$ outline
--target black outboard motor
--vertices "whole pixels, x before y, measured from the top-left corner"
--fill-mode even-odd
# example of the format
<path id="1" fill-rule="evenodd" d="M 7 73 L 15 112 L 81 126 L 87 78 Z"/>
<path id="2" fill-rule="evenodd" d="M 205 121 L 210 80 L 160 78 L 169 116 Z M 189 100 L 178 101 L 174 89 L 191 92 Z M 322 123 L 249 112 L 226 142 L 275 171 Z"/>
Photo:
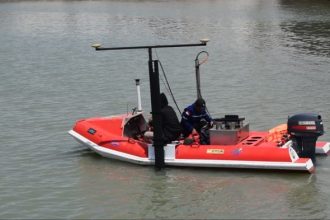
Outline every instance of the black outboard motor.
<path id="1" fill-rule="evenodd" d="M 322 119 L 320 115 L 312 113 L 304 113 L 298 114 L 292 116 L 288 118 L 288 135 L 289 133 L 293 142 L 293 147 L 296 151 L 299 157 L 311 158 L 314 164 L 315 160 L 315 152 L 316 142 L 318 137 L 324 134 L 324 131 Z"/>

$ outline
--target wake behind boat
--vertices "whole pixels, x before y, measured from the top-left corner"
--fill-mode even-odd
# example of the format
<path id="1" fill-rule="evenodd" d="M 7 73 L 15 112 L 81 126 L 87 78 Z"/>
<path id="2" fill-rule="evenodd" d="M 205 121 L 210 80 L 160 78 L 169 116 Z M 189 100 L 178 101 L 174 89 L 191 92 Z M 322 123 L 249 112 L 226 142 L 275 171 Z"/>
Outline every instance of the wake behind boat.
<path id="1" fill-rule="evenodd" d="M 207 41 L 203 40 L 201 44 L 169 45 L 164 45 L 137 47 L 103 48 L 99 45 L 93 45 L 98 50 L 141 49 L 148 48 L 149 56 L 149 68 L 152 109 L 155 133 L 152 144 L 144 136 L 145 132 L 149 130 L 149 126 L 145 119 L 142 110 L 139 84 L 136 80 L 138 96 L 138 111 L 127 114 L 78 120 L 69 132 L 75 139 L 102 156 L 142 165 L 155 165 L 156 167 L 171 166 L 200 167 L 239 168 L 283 170 L 289 170 L 313 172 L 315 168 L 315 154 L 327 155 L 330 150 L 330 142 L 318 142 L 317 138 L 324 134 L 322 118 L 319 114 L 311 113 L 296 114 L 288 118 L 287 123 L 275 127 L 267 131 L 249 131 L 249 124 L 237 115 L 228 115 L 214 120 L 214 125 L 210 130 L 210 144 L 201 144 L 198 136 L 191 136 L 189 144 L 183 137 L 163 146 L 161 139 L 161 129 L 157 123 L 162 120 L 159 116 L 159 107 L 157 103 L 159 99 L 158 61 L 152 59 L 152 48 L 192 46 L 205 46 Z M 199 69 L 196 67 L 197 95 L 201 97 L 199 85 Z"/>

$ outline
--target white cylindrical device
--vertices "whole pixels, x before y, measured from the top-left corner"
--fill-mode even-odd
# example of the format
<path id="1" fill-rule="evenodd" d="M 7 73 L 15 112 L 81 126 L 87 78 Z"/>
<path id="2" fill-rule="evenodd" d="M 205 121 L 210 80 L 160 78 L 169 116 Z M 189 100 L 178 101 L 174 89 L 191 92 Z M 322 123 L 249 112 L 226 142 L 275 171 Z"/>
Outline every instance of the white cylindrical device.
<path id="1" fill-rule="evenodd" d="M 137 91 L 137 95 L 138 107 L 137 111 L 141 112 L 142 110 L 141 98 L 140 85 L 140 79 L 135 79 Z"/>

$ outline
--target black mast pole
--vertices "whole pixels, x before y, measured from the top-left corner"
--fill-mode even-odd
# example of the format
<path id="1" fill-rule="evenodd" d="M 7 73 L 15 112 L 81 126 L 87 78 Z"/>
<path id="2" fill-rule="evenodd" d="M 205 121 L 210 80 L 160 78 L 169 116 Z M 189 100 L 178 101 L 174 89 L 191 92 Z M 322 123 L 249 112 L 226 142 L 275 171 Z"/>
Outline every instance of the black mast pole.
<path id="1" fill-rule="evenodd" d="M 148 58 L 149 56 L 148 65 L 149 72 L 150 88 L 151 102 L 154 131 L 153 143 L 155 155 L 155 165 L 156 169 L 160 169 L 165 166 L 164 149 L 164 145 L 162 127 L 162 118 L 160 113 L 161 109 L 160 100 L 160 94 L 159 73 L 158 60 L 153 60 L 152 55 L 152 48 L 158 48 L 181 47 L 202 46 L 206 46 L 208 39 L 204 39 L 198 44 L 186 44 L 166 45 L 144 46 L 125 47 L 121 47 L 103 48 L 100 44 L 96 44 L 92 45 L 97 51 L 106 50 L 115 50 L 138 49 L 148 49 Z"/>
<path id="2" fill-rule="evenodd" d="M 149 58 L 148 65 L 149 72 L 150 90 L 152 114 L 153 123 L 154 131 L 153 141 L 155 157 L 155 167 L 156 169 L 160 169 L 164 167 L 165 166 L 164 155 L 164 147 L 163 149 L 164 143 L 162 137 L 163 136 L 162 127 L 162 118 L 160 113 L 161 109 L 160 100 L 160 92 L 159 77 L 158 64 L 158 60 L 153 61 L 152 54 L 152 48 L 148 48 L 148 54 Z"/>
<path id="3" fill-rule="evenodd" d="M 160 99 L 160 90 L 159 79 L 158 60 L 150 61 L 149 59 L 149 71 L 150 87 L 151 99 L 152 115 L 154 131 L 153 143 L 154 147 L 155 157 L 155 165 L 156 169 L 160 169 L 164 167 L 165 165 L 164 150 L 163 146 L 164 146 L 162 126 L 161 108 Z"/>

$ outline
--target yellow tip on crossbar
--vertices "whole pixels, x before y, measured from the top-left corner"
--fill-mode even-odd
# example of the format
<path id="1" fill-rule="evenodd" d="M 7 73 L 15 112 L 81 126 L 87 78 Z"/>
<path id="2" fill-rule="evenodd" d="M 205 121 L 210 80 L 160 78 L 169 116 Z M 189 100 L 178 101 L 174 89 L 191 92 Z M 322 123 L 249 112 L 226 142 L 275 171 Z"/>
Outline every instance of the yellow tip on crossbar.
<path id="1" fill-rule="evenodd" d="M 101 44 L 97 43 L 90 46 L 94 48 L 96 48 L 94 49 L 101 47 Z"/>

